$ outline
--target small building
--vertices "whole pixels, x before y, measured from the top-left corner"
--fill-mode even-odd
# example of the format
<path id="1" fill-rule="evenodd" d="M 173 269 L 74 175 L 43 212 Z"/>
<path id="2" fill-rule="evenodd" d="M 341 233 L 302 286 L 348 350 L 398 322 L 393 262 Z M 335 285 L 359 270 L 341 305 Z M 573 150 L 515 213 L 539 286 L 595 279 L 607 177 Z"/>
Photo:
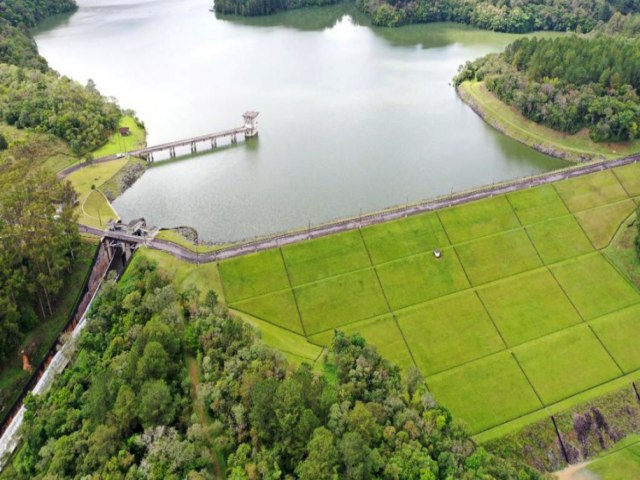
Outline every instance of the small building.
<path id="1" fill-rule="evenodd" d="M 120 135 L 123 136 L 128 136 L 130 135 L 130 131 L 129 127 L 120 127 L 119 130 Z"/>
<path id="2" fill-rule="evenodd" d="M 248 111 L 243 114 L 245 133 L 245 137 L 252 137 L 258 134 L 258 128 L 257 117 L 259 114 L 259 112 L 253 111 Z"/>

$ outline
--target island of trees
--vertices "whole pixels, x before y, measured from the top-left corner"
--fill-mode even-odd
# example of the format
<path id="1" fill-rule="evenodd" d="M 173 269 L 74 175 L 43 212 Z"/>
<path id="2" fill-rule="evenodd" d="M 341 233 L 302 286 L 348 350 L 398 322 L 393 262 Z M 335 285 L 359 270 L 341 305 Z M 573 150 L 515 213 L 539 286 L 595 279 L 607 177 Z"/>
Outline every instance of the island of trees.
<path id="1" fill-rule="evenodd" d="M 466 65 L 455 79 L 457 84 L 469 80 L 483 81 L 487 89 L 505 103 L 514 107 L 528 119 L 563 132 L 575 133 L 584 128 L 588 128 L 591 139 L 597 142 L 616 142 L 633 140 L 638 137 L 640 121 L 640 105 L 638 94 L 640 83 L 640 40 L 602 35 L 591 40 L 575 36 L 552 39 L 521 39 L 508 46 L 503 53 L 489 55 Z"/>

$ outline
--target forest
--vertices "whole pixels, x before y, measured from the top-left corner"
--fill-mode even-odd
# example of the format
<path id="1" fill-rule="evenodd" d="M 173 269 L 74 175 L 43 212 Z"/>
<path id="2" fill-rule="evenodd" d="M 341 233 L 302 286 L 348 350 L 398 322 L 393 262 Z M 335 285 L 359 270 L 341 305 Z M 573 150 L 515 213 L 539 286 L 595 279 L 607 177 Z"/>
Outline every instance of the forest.
<path id="1" fill-rule="evenodd" d="M 0 362 L 12 353 L 27 332 L 50 316 L 55 308 L 57 298 L 73 265 L 79 240 L 73 209 L 76 197 L 70 185 L 56 180 L 54 173 L 44 170 L 41 160 L 30 154 L 28 142 L 12 144 L 0 135 L 0 263 Z M 119 108 L 102 97 L 93 86 L 84 87 L 50 70 L 25 29 L 49 15 L 74 8 L 74 4 L 67 1 L 51 0 L 24 1 L 8 0 L 0 3 L 0 121 L 18 128 L 55 135 L 68 143 L 75 154 L 85 153 L 104 143 L 117 124 L 120 114 Z"/>
<path id="2" fill-rule="evenodd" d="M 24 334 L 32 328 L 42 319 L 52 314 L 56 297 L 63 286 L 65 277 L 72 267 L 74 252 L 79 246 L 79 237 L 73 212 L 75 193 L 69 184 L 58 182 L 54 175 L 41 169 L 33 169 L 27 161 L 0 163 L 0 254 L 0 362 L 20 343 Z"/>
<path id="3" fill-rule="evenodd" d="M 218 13 L 247 16 L 259 16 L 272 14 L 277 12 L 305 7 L 330 5 L 338 3 L 342 0 L 217 0 L 214 4 L 215 11 Z"/>
<path id="4" fill-rule="evenodd" d="M 589 32 L 618 13 L 623 15 L 640 11 L 640 0 L 575 0 L 570 2 L 565 0 L 533 0 L 513 1 L 491 0 L 355 0 L 359 9 L 369 15 L 376 26 L 391 27 L 414 23 L 446 22 L 458 22 L 484 29 L 504 32 L 521 33 L 540 30 Z M 308 6 L 316 6 L 338 3 L 339 0 L 219 0 L 214 3 L 215 11 L 219 13 L 253 16 L 270 14 L 280 11 Z"/>
<path id="5" fill-rule="evenodd" d="M 457 85 L 466 80 L 484 81 L 486 88 L 504 102 L 514 107 L 530 120 L 564 132 L 573 134 L 587 127 L 591 139 L 598 142 L 611 142 L 628 141 L 638 138 L 640 121 L 640 102 L 637 94 L 640 83 L 640 39 L 631 39 L 619 36 L 600 35 L 593 39 L 575 36 L 552 39 L 520 39 L 508 46 L 503 53 L 488 55 L 478 60 L 466 64 L 455 79 Z"/>
<path id="6" fill-rule="evenodd" d="M 371 0 L 355 0 L 360 9 L 371 15 L 374 25 L 390 27 L 411 23 L 423 23 L 445 21 L 464 23 L 483 29 L 504 32 L 521 33 L 540 30 L 589 32 L 601 22 L 607 22 L 614 13 L 619 12 L 623 14 L 640 11 L 640 2 L 636 0 L 625 1 L 617 0 L 577 0 L 570 2 L 563 0 L 532 0 L 516 1 L 480 0 L 391 0 L 387 1 Z"/>
<path id="7" fill-rule="evenodd" d="M 42 133 L 50 133 L 66 141 L 77 155 L 85 154 L 105 143 L 115 128 L 121 115 L 119 107 L 102 96 L 91 83 L 85 87 L 49 69 L 45 61 L 38 53 L 35 43 L 28 35 L 27 29 L 48 16 L 75 9 L 75 3 L 70 0 L 6 0 L 0 4 L 0 120 L 20 128 L 29 128 Z"/>
<path id="8" fill-rule="evenodd" d="M 399 368 L 388 363 L 358 335 L 348 337 L 337 331 L 331 350 L 322 361 L 325 375 L 316 374 L 308 365 L 293 367 L 280 353 L 263 345 L 252 327 L 230 315 L 211 291 L 203 295 L 195 287 L 177 293 L 166 273 L 143 256 L 135 259 L 120 282 L 107 281 L 91 309 L 88 325 L 80 338 L 76 358 L 45 396 L 28 396 L 24 441 L 0 479 L 95 478 L 200 479 L 225 476 L 233 480 L 293 478 L 320 480 L 381 478 L 388 479 L 541 479 L 537 472 L 493 456 L 476 446 L 446 409 L 433 402 L 416 370 L 402 378 Z"/>

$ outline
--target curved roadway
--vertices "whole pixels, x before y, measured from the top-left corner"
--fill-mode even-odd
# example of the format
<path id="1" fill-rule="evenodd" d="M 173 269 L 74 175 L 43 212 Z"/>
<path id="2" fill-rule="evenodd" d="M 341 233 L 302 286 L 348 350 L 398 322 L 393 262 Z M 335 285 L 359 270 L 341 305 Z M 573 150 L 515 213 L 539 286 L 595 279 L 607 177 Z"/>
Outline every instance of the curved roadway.
<path id="1" fill-rule="evenodd" d="M 407 216 L 428 212 L 477 200 L 533 187 L 587 174 L 640 162 L 640 154 L 621 159 L 596 162 L 567 168 L 527 178 L 519 179 L 477 189 L 428 200 L 404 207 L 399 207 L 376 213 L 364 215 L 360 217 L 341 220 L 303 230 L 272 236 L 254 241 L 240 243 L 211 252 L 197 253 L 171 242 L 159 239 L 139 237 L 111 231 L 105 231 L 83 225 L 78 225 L 81 232 L 142 244 L 155 249 L 169 253 L 183 260 L 193 263 L 206 263 L 230 258 L 340 232 L 352 230 L 401 218 Z"/>

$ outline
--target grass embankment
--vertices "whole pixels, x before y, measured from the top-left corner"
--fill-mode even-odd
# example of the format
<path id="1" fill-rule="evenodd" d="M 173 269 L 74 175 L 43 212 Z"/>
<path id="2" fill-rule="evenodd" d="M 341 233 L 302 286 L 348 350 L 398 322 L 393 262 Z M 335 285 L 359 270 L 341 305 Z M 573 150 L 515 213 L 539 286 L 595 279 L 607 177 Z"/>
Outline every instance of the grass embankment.
<path id="1" fill-rule="evenodd" d="M 54 305 L 54 314 L 46 319 L 27 334 L 16 350 L 16 354 L 9 357 L 0 369 L 0 420 L 4 419 L 8 409 L 12 406 L 31 376 L 31 372 L 25 372 L 22 368 L 21 358 L 19 352 L 23 350 L 29 352 L 30 363 L 35 368 L 40 363 L 51 347 L 56 341 L 62 329 L 68 320 L 81 292 L 82 286 L 89 272 L 96 248 L 96 243 L 82 243 L 77 255 L 77 261 L 72 271 L 67 277 L 66 283 Z"/>
<path id="2" fill-rule="evenodd" d="M 143 126 L 139 124 L 133 116 L 125 115 L 120 120 L 118 128 L 129 127 L 129 136 L 124 136 L 120 135 L 119 130 L 113 133 L 106 144 L 96 150 L 92 154 L 93 158 L 98 158 L 126 152 L 137 149 L 144 148 L 146 144 L 146 132 Z"/>
<path id="3" fill-rule="evenodd" d="M 501 132 L 514 139 L 541 152 L 573 162 L 619 158 L 640 153 L 640 140 L 626 143 L 596 143 L 591 140 L 586 129 L 573 135 L 563 133 L 541 125 L 529 120 L 514 108 L 507 105 L 486 89 L 483 82 L 467 81 L 458 86 L 458 94 L 474 111 L 488 123 Z"/>
<path id="4" fill-rule="evenodd" d="M 634 435 L 629 437 L 622 442 L 611 451 L 606 453 L 573 474 L 568 480 L 592 480 L 596 478 L 599 480 L 624 480 L 640 478 L 640 436 Z"/>
<path id="5" fill-rule="evenodd" d="M 79 207 L 78 205 L 79 223 L 93 227 L 104 228 L 110 220 L 116 220 L 120 218 L 109 202 L 109 198 L 115 198 L 120 195 L 122 191 L 128 187 L 126 178 L 127 173 L 137 168 L 139 170 L 146 167 L 146 162 L 140 159 L 132 157 L 127 157 L 103 163 L 89 165 L 76 171 L 67 177 L 78 193 Z M 143 127 L 136 123 L 135 119 L 130 116 L 123 116 L 118 127 L 130 127 L 130 135 L 123 137 L 118 131 L 113 134 L 105 145 L 92 153 L 94 158 L 110 155 L 137 148 L 141 148 L 145 145 L 146 133 Z"/>
<path id="6" fill-rule="evenodd" d="M 109 162 L 90 165 L 78 170 L 67 177 L 78 194 L 78 223 L 100 228 L 105 228 L 109 220 L 117 220 L 119 217 L 100 188 L 120 171 L 130 160 L 127 157 Z"/>
<path id="7" fill-rule="evenodd" d="M 222 248 L 225 244 L 216 245 L 200 244 L 196 244 L 192 241 L 188 239 L 175 229 L 166 229 L 158 232 L 155 238 L 167 241 L 183 247 L 195 253 L 206 253 L 218 250 Z"/>
<path id="8" fill-rule="evenodd" d="M 228 306 L 291 335 L 320 346 L 328 344 L 335 328 L 361 333 L 386 356 L 404 367 L 415 365 L 422 371 L 432 394 L 462 420 L 479 439 L 492 439 L 597 396 L 623 387 L 640 376 L 640 354 L 633 341 L 640 332 L 640 324 L 631 320 L 640 307 L 640 292 L 603 254 L 612 236 L 635 209 L 634 198 L 640 195 L 640 165 L 632 165 L 615 170 L 602 172 L 426 214 L 220 262 L 219 269 Z M 443 258 L 436 260 L 431 250 L 441 248 Z"/>

